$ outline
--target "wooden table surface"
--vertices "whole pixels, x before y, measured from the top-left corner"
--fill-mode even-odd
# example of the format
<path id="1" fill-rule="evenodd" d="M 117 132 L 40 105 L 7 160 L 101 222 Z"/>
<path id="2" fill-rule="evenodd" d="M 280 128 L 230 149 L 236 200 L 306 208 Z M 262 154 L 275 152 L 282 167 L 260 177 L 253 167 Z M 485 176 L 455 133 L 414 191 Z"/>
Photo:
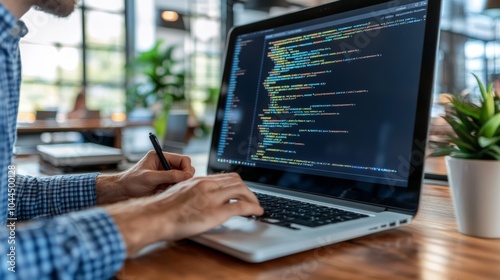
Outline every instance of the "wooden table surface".
<path id="1" fill-rule="evenodd" d="M 286 279 L 294 280 L 317 279 L 500 279 L 500 239 L 480 239 L 460 234 L 457 230 L 448 187 L 424 185 L 420 210 L 412 224 L 407 226 L 308 251 L 258 264 L 247 263 L 189 241 L 180 241 L 138 258 L 126 262 L 122 270 L 115 277 L 125 280 L 151 279 L 232 279 Z"/>
<path id="2" fill-rule="evenodd" d="M 115 122 L 109 119 L 71 119 L 60 122 L 53 120 L 40 120 L 30 123 L 19 123 L 17 129 L 18 135 L 29 134 L 37 134 L 47 132 L 60 132 L 77 131 L 81 132 L 85 131 L 108 130 L 114 130 L 115 138 L 114 146 L 121 149 L 122 135 L 122 129 L 126 127 L 149 125 L 152 123 L 150 122 Z"/>

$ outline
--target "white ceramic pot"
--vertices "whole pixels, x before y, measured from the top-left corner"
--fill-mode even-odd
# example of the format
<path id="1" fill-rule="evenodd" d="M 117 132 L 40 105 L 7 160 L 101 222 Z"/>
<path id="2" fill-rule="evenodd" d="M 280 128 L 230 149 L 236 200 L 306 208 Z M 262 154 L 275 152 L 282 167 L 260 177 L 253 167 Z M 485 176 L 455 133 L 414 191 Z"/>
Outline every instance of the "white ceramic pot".
<path id="1" fill-rule="evenodd" d="M 447 156 L 446 161 L 447 172 L 454 206 L 458 229 L 463 234 L 479 237 L 488 238 L 500 238 L 500 161 L 486 160 L 467 160 L 454 158 Z"/>

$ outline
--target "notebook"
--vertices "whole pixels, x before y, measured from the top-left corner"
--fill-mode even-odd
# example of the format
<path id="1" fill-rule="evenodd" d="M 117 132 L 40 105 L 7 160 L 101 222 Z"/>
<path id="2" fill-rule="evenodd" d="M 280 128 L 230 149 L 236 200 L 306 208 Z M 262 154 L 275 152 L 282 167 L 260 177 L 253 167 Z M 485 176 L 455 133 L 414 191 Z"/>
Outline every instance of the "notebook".
<path id="1" fill-rule="evenodd" d="M 424 153 L 427 139 L 441 1 L 401 0 L 342 0 L 231 29 L 227 45 L 223 75 L 208 163 L 208 174 L 231 171 L 239 173 L 247 185 L 257 196 L 265 211 L 263 217 L 233 217 L 219 227 L 194 237 L 195 241 L 248 262 L 260 262 L 410 224 L 418 210 L 423 174 Z"/>

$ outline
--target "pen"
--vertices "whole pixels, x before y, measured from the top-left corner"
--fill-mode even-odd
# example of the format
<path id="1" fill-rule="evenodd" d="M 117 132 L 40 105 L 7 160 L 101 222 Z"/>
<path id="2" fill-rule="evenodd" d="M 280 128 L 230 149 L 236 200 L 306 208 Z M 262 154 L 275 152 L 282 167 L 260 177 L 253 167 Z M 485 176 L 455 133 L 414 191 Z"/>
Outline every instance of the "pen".
<path id="1" fill-rule="evenodd" d="M 164 170 L 169 170 L 171 169 L 163 153 L 162 149 L 156 136 L 156 135 L 150 132 L 149 135 L 150 140 L 154 148 L 162 166 Z"/>

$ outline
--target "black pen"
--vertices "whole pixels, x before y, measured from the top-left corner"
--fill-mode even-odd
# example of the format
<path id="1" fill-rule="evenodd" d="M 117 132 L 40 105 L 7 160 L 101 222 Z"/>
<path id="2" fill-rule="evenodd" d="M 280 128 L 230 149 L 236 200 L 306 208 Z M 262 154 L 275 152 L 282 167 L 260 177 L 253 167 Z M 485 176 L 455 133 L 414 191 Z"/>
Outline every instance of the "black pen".
<path id="1" fill-rule="evenodd" d="M 150 140 L 154 148 L 162 166 L 164 170 L 169 170 L 171 169 L 169 164 L 164 155 L 162 149 L 156 136 L 156 135 L 150 132 L 149 135 Z"/>

